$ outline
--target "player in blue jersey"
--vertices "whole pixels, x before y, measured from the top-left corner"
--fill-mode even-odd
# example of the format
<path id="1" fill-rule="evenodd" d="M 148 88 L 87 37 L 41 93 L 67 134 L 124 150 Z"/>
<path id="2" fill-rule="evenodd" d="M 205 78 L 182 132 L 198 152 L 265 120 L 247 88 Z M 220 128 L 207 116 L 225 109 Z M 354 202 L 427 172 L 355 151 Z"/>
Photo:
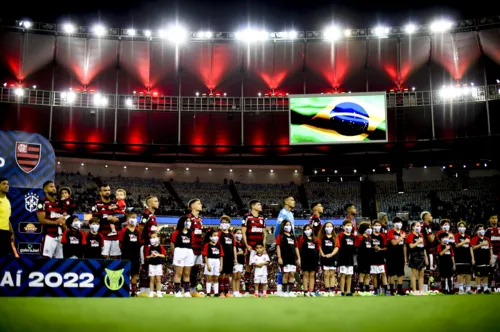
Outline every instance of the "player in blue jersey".
<path id="1" fill-rule="evenodd" d="M 280 225 L 283 220 L 287 220 L 291 222 L 292 228 L 292 232 L 294 232 L 294 217 L 292 211 L 296 204 L 295 199 L 291 196 L 286 196 L 283 200 L 283 208 L 280 212 L 277 219 L 274 235 L 276 239 L 280 233 Z M 277 279 L 277 296 L 283 296 L 282 285 L 282 274 L 279 268 L 278 270 Z"/>

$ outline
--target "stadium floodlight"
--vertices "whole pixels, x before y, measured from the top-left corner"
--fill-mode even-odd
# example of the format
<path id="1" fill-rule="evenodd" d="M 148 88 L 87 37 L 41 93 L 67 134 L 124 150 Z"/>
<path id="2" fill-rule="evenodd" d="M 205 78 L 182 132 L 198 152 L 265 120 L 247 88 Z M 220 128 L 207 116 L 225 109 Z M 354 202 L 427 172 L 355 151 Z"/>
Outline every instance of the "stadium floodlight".
<path id="1" fill-rule="evenodd" d="M 123 166 L 124 169 L 127 169 L 127 166 Z"/>
<path id="2" fill-rule="evenodd" d="M 231 172 L 233 172 L 233 169 L 228 170 Z"/>
<path id="3" fill-rule="evenodd" d="M 376 36 L 380 38 L 386 38 L 390 30 L 388 27 L 382 26 L 376 26 L 373 31 Z"/>
<path id="4" fill-rule="evenodd" d="M 274 173 L 274 170 L 272 169 L 269 171 L 272 173 Z"/>
<path id="5" fill-rule="evenodd" d="M 351 29 L 345 29 L 344 32 L 344 36 L 348 37 L 352 35 L 352 33 Z"/>
<path id="6" fill-rule="evenodd" d="M 166 29 L 160 29 L 159 32 L 159 37 L 162 38 L 167 39 L 172 42 L 176 44 L 180 44 L 186 41 L 188 34 L 187 30 L 181 26 L 177 25 L 173 25 Z"/>
<path id="7" fill-rule="evenodd" d="M 108 102 L 107 98 L 104 97 L 98 93 L 94 96 L 94 104 L 99 107 L 100 106 L 107 106 Z"/>
<path id="8" fill-rule="evenodd" d="M 249 43 L 265 40 L 269 38 L 269 33 L 264 30 L 256 30 L 248 28 L 243 30 L 242 30 L 235 33 L 236 40 L 240 40 Z"/>
<path id="9" fill-rule="evenodd" d="M 162 29 L 159 29 L 158 32 L 158 36 L 163 39 L 166 38 L 167 34 L 166 30 Z"/>
<path id="10" fill-rule="evenodd" d="M 258 96 L 259 97 L 261 97 L 261 93 L 259 91 Z"/>
<path id="11" fill-rule="evenodd" d="M 69 92 L 62 92 L 61 95 L 61 99 L 65 101 L 66 101 L 67 104 L 72 104 L 75 102 L 76 98 L 76 93 L 70 90 Z"/>
<path id="12" fill-rule="evenodd" d="M 65 33 L 72 34 L 76 31 L 76 27 L 72 24 L 70 23 L 66 23 L 64 24 L 63 25 L 63 30 Z"/>
<path id="13" fill-rule="evenodd" d="M 225 92 L 223 94 L 225 98 L 227 95 L 227 93 Z"/>
<path id="14" fill-rule="evenodd" d="M 412 87 L 412 91 L 415 91 L 415 87 Z"/>
<path id="15" fill-rule="evenodd" d="M 20 25 L 26 29 L 27 29 L 31 28 L 33 24 L 32 23 L 31 21 L 22 21 L 21 20 Z"/>
<path id="16" fill-rule="evenodd" d="M 424 165 L 424 169 L 427 169 L 427 167 L 428 166 Z"/>
<path id="17" fill-rule="evenodd" d="M 357 171 L 358 170 L 354 169 L 354 173 L 357 173 Z"/>
<path id="18" fill-rule="evenodd" d="M 331 41 L 335 41 L 341 38 L 341 34 L 342 36 L 340 28 L 336 26 L 331 26 L 327 28 L 326 28 L 323 33 L 324 38 Z"/>
<path id="19" fill-rule="evenodd" d="M 500 80 L 498 79 L 496 79 L 496 83 L 499 84 L 500 84 Z"/>
<path id="20" fill-rule="evenodd" d="M 249 173 L 253 172 L 252 171 L 252 169 L 249 169 Z"/>
<path id="21" fill-rule="evenodd" d="M 210 172 L 213 170 L 210 168 L 207 170 Z"/>
<path id="22" fill-rule="evenodd" d="M 6 87 L 7 87 L 7 83 L 3 83 L 3 86 Z M 497 79 L 497 81 L 498 81 L 498 80 Z"/>
<path id="23" fill-rule="evenodd" d="M 198 38 L 207 39 L 211 39 L 213 37 L 213 33 L 210 31 L 202 31 L 198 32 Z"/>
<path id="24" fill-rule="evenodd" d="M 33 85 L 33 89 L 36 89 L 38 87 L 35 85 Z"/>
<path id="25" fill-rule="evenodd" d="M 298 170 L 293 171 L 296 173 L 298 173 Z"/>
<path id="26" fill-rule="evenodd" d="M 417 28 L 418 27 L 414 24 L 410 23 L 406 25 L 404 29 L 406 34 L 412 34 L 416 32 Z"/>
<path id="27" fill-rule="evenodd" d="M 128 36 L 129 36 L 133 37 L 137 35 L 135 34 L 137 33 L 135 29 L 127 29 L 126 31 Z"/>
<path id="28" fill-rule="evenodd" d="M 283 38 L 286 39 L 292 40 L 297 39 L 298 35 L 298 32 L 294 30 L 290 30 L 292 31 L 286 31 L 282 33 Z"/>
<path id="29" fill-rule="evenodd" d="M 105 35 L 106 33 L 106 28 L 102 25 L 98 24 L 93 26 L 92 31 L 96 36 L 100 37 Z"/>
<path id="30" fill-rule="evenodd" d="M 443 33 L 447 31 L 451 28 L 453 24 L 451 21 L 442 19 L 441 20 L 437 20 L 433 22 L 430 24 L 430 28 L 431 32 L 438 33 Z"/>
<path id="31" fill-rule="evenodd" d="M 147 37 L 151 37 L 152 33 L 151 30 L 145 30 L 144 32 L 144 36 Z"/>
<path id="32" fill-rule="evenodd" d="M 199 92 L 197 92 L 195 93 L 196 97 L 199 97 Z"/>
<path id="33" fill-rule="evenodd" d="M 129 108 L 131 108 L 133 106 L 133 102 L 132 99 L 129 98 L 125 100 L 125 105 Z"/>
<path id="34" fill-rule="evenodd" d="M 14 92 L 17 97 L 21 97 L 24 96 L 24 91 L 21 87 L 17 87 L 14 91 Z"/>

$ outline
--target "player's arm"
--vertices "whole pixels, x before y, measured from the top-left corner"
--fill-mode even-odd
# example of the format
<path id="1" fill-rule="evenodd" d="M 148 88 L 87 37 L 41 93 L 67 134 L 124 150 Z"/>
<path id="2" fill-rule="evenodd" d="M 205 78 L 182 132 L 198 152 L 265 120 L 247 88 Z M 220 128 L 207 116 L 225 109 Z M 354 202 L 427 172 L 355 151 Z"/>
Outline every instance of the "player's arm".
<path id="1" fill-rule="evenodd" d="M 443 256 L 449 249 L 449 248 L 447 245 L 443 250 L 441 246 L 439 246 L 438 249 L 439 256 Z"/>
<path id="2" fill-rule="evenodd" d="M 233 251 L 234 263 L 236 266 L 237 262 L 237 254 L 238 256 L 237 250 L 235 245 L 233 245 Z"/>
<path id="3" fill-rule="evenodd" d="M 277 219 L 276 224 L 274 235 L 275 238 L 279 238 L 278 237 L 280 233 L 280 229 L 281 221 L 286 219 L 286 216 L 285 216 L 280 212 Z"/>
<path id="4" fill-rule="evenodd" d="M 319 252 L 321 257 L 326 257 L 326 256 L 323 251 L 322 248 L 320 240 L 321 241 L 318 237 L 317 239 L 317 244 L 319 248 Z"/>
<path id="5" fill-rule="evenodd" d="M 428 265 L 429 265 L 429 261 L 427 253 L 425 249 L 424 250 L 424 256 L 425 264 Z"/>
<path id="6" fill-rule="evenodd" d="M 166 252 L 163 246 L 160 245 L 160 251 L 159 255 L 158 253 L 156 257 L 165 258 L 166 256 Z"/>
<path id="7" fill-rule="evenodd" d="M 265 266 L 270 264 L 270 260 L 268 255 L 266 254 L 264 258 L 264 262 L 263 262 L 262 266 Z"/>
<path id="8" fill-rule="evenodd" d="M 300 252 L 296 242 L 295 241 L 296 247 L 295 245 L 295 249 L 297 260 L 297 266 L 300 266 L 301 265 L 301 261 Z"/>
<path id="9" fill-rule="evenodd" d="M 493 247 L 490 241 L 491 240 L 488 240 L 490 247 L 490 251 L 489 249 L 490 255 L 490 265 L 493 265 L 494 262 L 492 261 L 494 260 L 493 257 Z"/>
<path id="10" fill-rule="evenodd" d="M 407 246 L 405 245 L 403 245 L 403 249 L 404 255 L 405 265 L 408 264 L 408 259 L 407 250 Z"/>
<path id="11" fill-rule="evenodd" d="M 266 225 L 264 220 L 263 236 L 263 244 L 264 250 L 266 249 L 267 239 L 267 230 Z"/>
<path id="12" fill-rule="evenodd" d="M 171 237 L 171 241 L 170 248 L 172 254 L 174 253 L 175 247 L 175 243 L 178 235 L 178 231 L 176 230 L 175 230 L 172 235 Z"/>
<path id="13" fill-rule="evenodd" d="M 278 260 L 278 264 L 280 265 L 284 264 L 283 263 L 281 256 L 280 240 L 280 236 L 278 236 L 276 240 L 276 251 Z"/>
<path id="14" fill-rule="evenodd" d="M 46 214 L 44 210 L 39 210 L 37 213 L 37 218 L 40 224 L 45 225 L 55 225 L 62 226 L 65 222 L 65 218 L 62 216 L 56 220 L 53 221 L 53 220 L 46 219 Z"/>
<path id="15" fill-rule="evenodd" d="M 454 256 L 452 256 L 453 270 L 457 270 L 456 269 L 455 259 Z"/>
<path id="16" fill-rule="evenodd" d="M 145 258 L 148 259 L 152 258 L 153 257 L 151 253 L 150 246 L 148 246 L 144 249 L 146 250 L 145 254 Z"/>

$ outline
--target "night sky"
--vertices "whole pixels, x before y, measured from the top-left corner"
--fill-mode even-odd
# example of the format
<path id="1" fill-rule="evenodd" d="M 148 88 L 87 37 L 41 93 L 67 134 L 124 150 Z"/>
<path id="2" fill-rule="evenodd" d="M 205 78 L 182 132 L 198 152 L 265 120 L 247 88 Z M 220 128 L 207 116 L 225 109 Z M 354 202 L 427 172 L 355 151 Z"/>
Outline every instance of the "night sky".
<path id="1" fill-rule="evenodd" d="M 124 28 L 133 25 L 137 28 L 158 28 L 163 23 L 169 23 L 176 18 L 191 30 L 208 29 L 215 31 L 236 31 L 248 22 L 257 27 L 263 27 L 269 31 L 277 31 L 293 28 L 301 30 L 323 29 L 325 25 L 333 20 L 340 22 L 346 27 L 357 28 L 371 27 L 379 23 L 387 25 L 403 25 L 410 19 L 416 23 L 425 23 L 441 15 L 454 20 L 493 16 L 490 5 L 477 5 L 473 2 L 441 1 L 388 1 L 384 2 L 304 0 L 295 5 L 290 1 L 269 0 L 263 1 L 245 1 L 225 0 L 203 1 L 190 0 L 136 1 L 127 0 L 117 1 L 103 0 L 63 1 L 64 5 L 58 6 L 47 1 L 30 1 L 16 2 L 17 6 L 10 10 L 2 10 L 0 17 L 4 20 L 25 18 L 37 22 L 60 23 L 69 19 L 79 25 L 93 25 L 99 17 L 107 26 Z"/>

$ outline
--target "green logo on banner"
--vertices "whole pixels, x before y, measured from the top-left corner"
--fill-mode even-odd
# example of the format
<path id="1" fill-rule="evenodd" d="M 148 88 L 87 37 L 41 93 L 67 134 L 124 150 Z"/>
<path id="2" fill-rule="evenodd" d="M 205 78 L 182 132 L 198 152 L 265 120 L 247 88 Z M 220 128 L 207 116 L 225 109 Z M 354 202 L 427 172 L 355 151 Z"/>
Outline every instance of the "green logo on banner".
<path id="1" fill-rule="evenodd" d="M 123 273 L 124 269 L 118 270 L 116 271 L 110 270 L 106 268 L 105 271 L 106 271 L 106 275 L 104 279 L 105 284 L 107 288 L 113 291 L 117 291 L 118 290 L 123 286 L 125 281 L 123 275 Z"/>

